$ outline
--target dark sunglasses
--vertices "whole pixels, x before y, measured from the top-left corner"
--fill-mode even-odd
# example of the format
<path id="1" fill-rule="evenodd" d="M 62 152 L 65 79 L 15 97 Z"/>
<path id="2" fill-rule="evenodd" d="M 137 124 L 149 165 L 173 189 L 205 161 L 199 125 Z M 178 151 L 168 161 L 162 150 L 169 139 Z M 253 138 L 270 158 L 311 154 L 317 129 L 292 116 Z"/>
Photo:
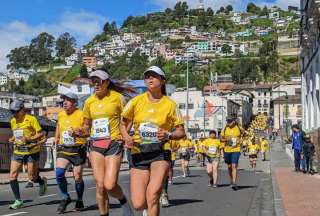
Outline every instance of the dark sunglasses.
<path id="1" fill-rule="evenodd" d="M 102 80 L 97 78 L 93 78 L 92 80 L 91 78 L 91 84 L 94 85 L 102 85 L 103 84 L 105 80 Z"/>

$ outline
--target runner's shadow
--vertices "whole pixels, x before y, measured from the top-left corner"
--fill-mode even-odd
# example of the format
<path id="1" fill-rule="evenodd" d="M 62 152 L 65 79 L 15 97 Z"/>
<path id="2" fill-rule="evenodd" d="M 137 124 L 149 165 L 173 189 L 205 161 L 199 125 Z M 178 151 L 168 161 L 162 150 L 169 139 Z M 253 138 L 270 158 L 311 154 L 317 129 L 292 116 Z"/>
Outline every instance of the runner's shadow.
<path id="1" fill-rule="evenodd" d="M 218 187 L 229 187 L 231 185 L 229 184 L 218 184 Z"/>
<path id="2" fill-rule="evenodd" d="M 238 190 L 240 190 L 252 188 L 256 188 L 258 186 L 238 186 Z"/>
<path id="3" fill-rule="evenodd" d="M 12 201 L 0 201 L 0 206 L 13 204 L 15 202 L 11 200 Z M 32 202 L 32 200 L 23 200 L 23 203 L 27 203 Z"/>
<path id="4" fill-rule="evenodd" d="M 98 210 L 98 208 L 97 204 L 92 205 L 88 206 L 81 210 L 81 212 L 90 211 Z M 121 205 L 119 204 L 110 204 L 109 208 L 111 209 L 120 208 L 121 208 Z M 72 212 L 74 211 L 69 211 Z"/>
<path id="5" fill-rule="evenodd" d="M 192 184 L 194 183 L 188 182 L 175 182 L 171 185 L 183 185 Z"/>
<path id="6" fill-rule="evenodd" d="M 56 205 L 60 203 L 60 200 L 51 200 L 53 201 L 39 203 L 31 205 L 21 207 L 24 208 L 28 208 L 37 206 L 46 205 Z"/>
<path id="7" fill-rule="evenodd" d="M 203 200 L 191 199 L 172 199 L 174 200 L 170 200 L 170 207 L 188 204 L 195 203 L 203 202 Z"/>

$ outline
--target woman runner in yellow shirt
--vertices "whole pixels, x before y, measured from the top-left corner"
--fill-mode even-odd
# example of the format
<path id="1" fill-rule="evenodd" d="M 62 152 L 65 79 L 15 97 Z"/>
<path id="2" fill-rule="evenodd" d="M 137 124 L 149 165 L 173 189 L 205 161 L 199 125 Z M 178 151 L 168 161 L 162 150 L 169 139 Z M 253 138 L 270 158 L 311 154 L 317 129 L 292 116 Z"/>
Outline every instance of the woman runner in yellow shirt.
<path id="1" fill-rule="evenodd" d="M 14 100 L 10 105 L 10 110 L 13 115 L 13 117 L 10 122 L 13 135 L 14 136 L 9 139 L 9 143 L 13 144 L 13 154 L 11 159 L 10 172 L 10 185 L 15 198 L 15 202 L 8 208 L 13 209 L 20 209 L 23 205 L 23 201 L 21 200 L 18 180 L 18 176 L 21 169 L 24 163 L 27 163 L 28 172 L 28 176 L 31 176 L 33 182 L 39 183 L 39 195 L 42 196 L 46 193 L 47 187 L 46 178 L 40 178 L 38 170 L 39 164 L 40 148 L 40 144 L 39 144 L 44 136 L 42 129 L 38 121 L 34 116 L 27 114 L 24 106 L 24 102 L 20 100 Z"/>
<path id="2" fill-rule="evenodd" d="M 147 208 L 148 216 L 158 216 L 160 213 L 160 208 L 159 201 L 165 179 L 167 178 L 170 166 L 171 154 L 170 150 L 166 144 L 171 139 L 176 140 L 185 136 L 182 118 L 177 107 L 176 103 L 166 96 L 165 83 L 165 74 L 159 67 L 153 66 L 144 71 L 144 77 L 147 88 L 146 92 L 132 99 L 125 107 L 122 114 L 122 135 L 125 140 L 127 146 L 131 148 L 130 171 L 130 176 L 131 198 L 133 207 L 137 210 L 143 210 Z M 128 135 L 128 126 L 133 125 L 134 131 L 134 137 Z M 174 132 L 170 132 L 175 128 Z"/>
<path id="3" fill-rule="evenodd" d="M 209 186 L 212 187 L 217 187 L 218 177 L 218 170 L 220 158 L 220 148 L 221 144 L 219 139 L 216 138 L 216 131 L 212 130 L 209 133 L 209 138 L 205 139 L 203 143 L 204 145 L 207 162 L 207 172 L 210 180 L 209 182 Z"/>
<path id="4" fill-rule="evenodd" d="M 133 215 L 130 205 L 117 181 L 122 159 L 123 148 L 122 139 L 120 132 L 120 122 L 121 114 L 124 104 L 123 96 L 119 93 L 127 93 L 129 90 L 118 84 L 111 81 L 110 76 L 107 72 L 101 69 L 99 69 L 90 73 L 90 78 L 94 87 L 95 93 L 85 101 L 83 112 L 84 116 L 84 128 L 86 133 L 92 140 L 90 158 L 96 183 L 96 197 L 99 209 L 101 215 L 109 215 L 109 203 L 108 194 L 119 200 L 123 211 L 123 215 L 129 216 Z"/>
<path id="5" fill-rule="evenodd" d="M 186 177 L 190 175 L 189 165 L 190 157 L 190 149 L 192 146 L 192 144 L 190 140 L 185 137 L 184 138 L 184 139 L 179 140 L 179 144 L 178 142 L 179 148 L 179 157 L 181 160 L 181 166 L 183 174 L 183 177 Z"/>
<path id="6" fill-rule="evenodd" d="M 262 137 L 260 141 L 260 144 L 262 156 L 262 161 L 266 161 L 266 155 L 269 148 L 268 144 L 269 146 L 268 140 L 264 137 Z"/>
<path id="7" fill-rule="evenodd" d="M 258 152 L 259 152 L 260 148 L 258 144 L 258 140 L 257 138 L 253 138 L 251 143 L 248 145 L 249 159 L 251 167 L 253 170 L 254 172 L 256 169 L 256 164 Z"/>

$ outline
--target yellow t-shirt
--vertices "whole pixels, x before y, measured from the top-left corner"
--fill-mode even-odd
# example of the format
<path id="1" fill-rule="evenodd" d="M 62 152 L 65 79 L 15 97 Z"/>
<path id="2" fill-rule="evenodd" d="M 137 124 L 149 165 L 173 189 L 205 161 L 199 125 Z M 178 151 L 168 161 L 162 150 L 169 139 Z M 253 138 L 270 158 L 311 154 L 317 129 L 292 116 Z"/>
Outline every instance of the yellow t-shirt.
<path id="1" fill-rule="evenodd" d="M 152 102 L 149 100 L 148 93 L 146 92 L 130 100 L 123 110 L 122 115 L 125 118 L 133 122 L 134 134 L 134 142 L 141 146 L 141 143 L 147 144 L 149 142 L 157 142 L 156 133 L 160 127 L 161 128 L 168 131 L 172 131 L 175 127 L 179 125 L 183 125 L 183 120 L 175 102 L 168 97 L 164 96 L 157 102 Z M 134 154 L 140 153 L 139 147 L 135 146 L 131 149 L 131 153 Z M 162 149 L 169 150 L 169 144 L 165 144 Z"/>
<path id="2" fill-rule="evenodd" d="M 249 146 L 248 144 L 248 149 L 249 155 L 256 155 L 260 149 L 259 145 L 255 144 L 255 145 L 250 144 Z"/>
<path id="3" fill-rule="evenodd" d="M 261 147 L 261 151 L 262 151 L 264 152 L 268 150 L 268 141 L 266 140 L 262 140 L 260 143 Z"/>
<path id="4" fill-rule="evenodd" d="M 199 154 L 204 153 L 204 143 L 203 145 L 204 140 L 200 141 L 199 139 L 198 144 L 198 153 L 201 153 Z"/>
<path id="5" fill-rule="evenodd" d="M 70 115 L 68 115 L 65 111 L 61 111 L 58 115 L 58 125 L 60 138 L 59 141 L 59 145 L 72 146 L 82 145 L 86 143 L 86 138 L 74 138 L 69 135 L 68 130 L 72 129 L 76 129 L 80 128 L 83 124 L 84 119 L 82 110 L 77 109 Z"/>
<path id="6" fill-rule="evenodd" d="M 239 126 L 234 126 L 233 128 L 227 127 L 221 131 L 221 136 L 226 138 L 227 140 L 227 141 L 224 145 L 224 151 L 227 152 L 240 152 L 241 138 L 241 130 Z"/>
<path id="7" fill-rule="evenodd" d="M 205 139 L 203 143 L 206 148 L 206 151 L 205 152 L 207 156 L 212 157 L 219 157 L 220 153 L 220 149 L 221 143 L 219 139 L 208 138 L 206 139 Z"/>
<path id="8" fill-rule="evenodd" d="M 170 142 L 169 140 L 171 151 L 171 159 L 172 161 L 176 160 L 176 154 L 177 156 L 176 151 L 174 151 L 175 147 L 176 149 L 178 145 L 178 141 L 176 140 L 171 140 Z"/>
<path id="9" fill-rule="evenodd" d="M 124 104 L 124 100 L 123 96 L 119 93 L 109 89 L 107 95 L 101 100 L 97 98 L 95 94 L 91 96 L 85 101 L 83 111 L 84 118 L 92 120 L 91 137 L 94 139 L 107 139 L 116 140 L 121 139 L 120 128 L 120 123 L 121 113 L 123 109 Z"/>
<path id="10" fill-rule="evenodd" d="M 42 131 L 42 129 L 37 118 L 31 115 L 27 114 L 26 114 L 24 118 L 21 122 L 17 122 L 17 118 L 13 117 L 10 122 L 13 133 L 16 141 L 15 140 L 14 154 L 25 155 L 33 154 L 39 152 L 40 150 L 40 146 L 35 144 L 31 144 L 27 146 L 31 146 L 30 147 L 35 145 L 35 147 L 31 148 L 30 151 L 22 151 L 20 147 L 18 147 L 26 144 L 19 141 L 23 136 L 29 138 L 33 136 Z"/>

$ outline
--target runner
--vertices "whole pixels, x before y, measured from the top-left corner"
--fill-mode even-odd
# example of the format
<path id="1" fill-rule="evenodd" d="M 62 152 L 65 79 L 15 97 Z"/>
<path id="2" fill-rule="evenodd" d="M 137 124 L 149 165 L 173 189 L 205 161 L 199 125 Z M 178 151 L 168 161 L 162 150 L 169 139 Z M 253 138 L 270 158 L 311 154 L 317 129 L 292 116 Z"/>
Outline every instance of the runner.
<path id="1" fill-rule="evenodd" d="M 203 168 L 205 165 L 205 158 L 206 158 L 204 145 L 203 143 L 205 139 L 205 137 L 201 137 L 199 140 L 199 151 L 198 149 L 200 156 L 200 164 Z"/>
<path id="2" fill-rule="evenodd" d="M 45 177 L 41 178 L 38 171 L 40 146 L 39 141 L 43 138 L 44 134 L 40 125 L 37 119 L 33 116 L 26 113 L 24 106 L 24 102 L 20 100 L 14 100 L 10 105 L 10 109 L 13 115 L 13 117 L 10 122 L 13 133 L 13 137 L 9 138 L 9 143 L 14 145 L 13 157 L 12 155 L 10 170 L 10 185 L 15 198 L 15 202 L 8 207 L 11 209 L 18 209 L 23 206 L 23 202 L 20 195 L 19 184 L 17 179 L 20 171 L 24 163 L 27 163 L 28 176 L 32 177 L 32 181 L 39 184 L 39 195 L 42 196 L 46 193 L 47 189 L 47 181 Z"/>
<path id="3" fill-rule="evenodd" d="M 143 210 L 147 208 L 148 215 L 152 216 L 156 216 L 160 214 L 160 208 L 159 201 L 164 182 L 168 174 L 170 166 L 171 153 L 165 144 L 169 140 L 176 140 L 185 136 L 183 121 L 176 104 L 170 98 L 166 96 L 165 85 L 165 74 L 159 67 L 153 66 L 144 72 L 146 86 L 148 91 L 132 99 L 123 110 L 122 117 L 122 135 L 126 142 L 126 146 L 131 147 L 130 174 L 131 199 L 133 205 L 136 210 Z M 133 137 L 129 136 L 127 128 L 133 124 L 135 133 Z M 174 132 L 169 132 L 175 128 Z"/>
<path id="4" fill-rule="evenodd" d="M 237 181 L 237 174 L 238 164 L 240 156 L 240 150 L 242 133 L 242 129 L 238 125 L 235 117 L 228 117 L 226 126 L 221 132 L 221 142 L 224 142 L 224 160 L 228 167 L 228 171 L 230 179 L 230 184 L 233 190 L 237 190 L 238 188 L 236 183 Z"/>
<path id="5" fill-rule="evenodd" d="M 86 139 L 83 135 L 84 133 L 81 128 L 84 120 L 83 114 L 84 113 L 77 108 L 77 96 L 73 93 L 67 93 L 61 95 L 64 111 L 61 111 L 58 115 L 58 119 L 55 136 L 55 145 L 57 150 L 56 173 L 56 179 L 62 200 L 60 202 L 57 211 L 60 214 L 64 213 L 67 207 L 67 205 L 71 203 L 71 199 L 67 189 L 68 185 L 65 175 L 67 166 L 71 163 L 73 166 L 73 174 L 75 182 L 75 188 L 77 195 L 77 199 L 74 210 L 79 211 L 84 208 L 83 200 L 84 182 L 82 178 L 83 166 L 86 160 Z"/>
<path id="6" fill-rule="evenodd" d="M 92 144 L 90 154 L 90 161 L 92 165 L 94 175 L 96 182 L 96 199 L 99 207 L 100 215 L 109 215 L 109 195 L 119 200 L 123 211 L 124 216 L 134 215 L 121 187 L 117 184 L 122 158 L 123 148 L 120 131 L 120 118 L 124 103 L 123 97 L 120 93 L 126 93 L 130 90 L 121 85 L 110 80 L 110 76 L 105 70 L 97 70 L 90 73 L 90 78 L 94 86 L 95 93 L 85 101 L 83 113 L 84 115 L 84 124 L 85 134 L 90 136 L 93 141 Z"/>
<path id="7" fill-rule="evenodd" d="M 250 144 L 249 142 L 248 148 L 250 165 L 254 172 L 255 170 L 256 172 L 256 166 L 257 156 L 259 152 L 260 148 L 258 144 L 258 140 L 257 138 L 253 138 L 251 142 Z"/>
<path id="8" fill-rule="evenodd" d="M 170 145 L 171 157 L 171 165 L 169 171 L 168 176 L 163 186 L 163 190 L 160 199 L 160 203 L 162 207 L 167 207 L 171 204 L 169 203 L 168 190 L 168 186 L 169 184 L 173 184 L 173 170 L 176 158 L 176 152 L 178 149 L 179 148 L 176 140 L 171 140 L 165 145 Z"/>
<path id="9" fill-rule="evenodd" d="M 207 173 L 209 177 L 209 186 L 212 187 L 217 187 L 218 177 L 218 170 L 220 158 L 220 148 L 221 144 L 220 140 L 216 137 L 216 131 L 212 130 L 209 133 L 209 138 L 205 139 L 203 144 L 204 144 L 206 154 L 207 164 Z"/>
<path id="10" fill-rule="evenodd" d="M 266 155 L 269 148 L 268 144 L 269 146 L 269 144 L 265 137 L 262 137 L 260 141 L 261 150 L 262 156 L 262 161 L 266 161 Z"/>
<path id="11" fill-rule="evenodd" d="M 179 157 L 181 160 L 181 166 L 184 178 L 190 175 L 189 165 L 190 157 L 190 149 L 192 146 L 192 144 L 188 138 L 187 140 L 187 137 L 182 138 L 184 139 L 179 140 Z"/>

